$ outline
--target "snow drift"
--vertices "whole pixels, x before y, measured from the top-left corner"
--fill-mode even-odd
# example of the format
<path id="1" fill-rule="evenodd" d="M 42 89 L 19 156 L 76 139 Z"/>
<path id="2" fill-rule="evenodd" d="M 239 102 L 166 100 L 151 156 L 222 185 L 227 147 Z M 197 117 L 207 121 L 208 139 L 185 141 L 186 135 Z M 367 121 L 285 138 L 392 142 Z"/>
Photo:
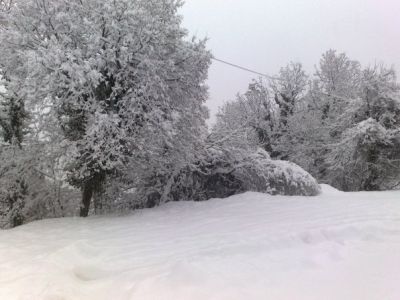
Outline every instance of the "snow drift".
<path id="1" fill-rule="evenodd" d="M 214 300 L 270 299 L 277 300 L 383 300 L 398 300 L 400 295 L 400 192 L 374 192 L 344 193 L 323 185 L 321 195 L 314 197 L 273 196 L 251 192 L 224 199 L 216 199 L 204 202 L 172 202 L 153 209 L 138 210 L 130 216 L 92 217 L 87 219 L 69 218 L 40 221 L 6 231 L 0 231 L 0 299 L 90 300 L 167 299 Z"/>

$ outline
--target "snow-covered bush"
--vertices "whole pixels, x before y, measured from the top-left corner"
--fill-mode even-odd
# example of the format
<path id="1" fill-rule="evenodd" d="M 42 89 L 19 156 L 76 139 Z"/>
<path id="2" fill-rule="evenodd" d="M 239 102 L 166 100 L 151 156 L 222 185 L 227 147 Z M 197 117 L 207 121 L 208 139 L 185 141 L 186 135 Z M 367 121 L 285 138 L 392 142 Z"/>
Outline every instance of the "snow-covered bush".
<path id="1" fill-rule="evenodd" d="M 320 194 L 320 188 L 317 181 L 308 173 L 300 167 L 293 163 L 286 161 L 270 159 L 266 152 L 261 150 L 250 156 L 236 167 L 238 168 L 232 174 L 242 182 L 245 190 L 250 191 L 264 192 L 275 195 L 293 195 L 314 196 Z"/>
<path id="2" fill-rule="evenodd" d="M 172 178 L 172 182 L 167 193 L 166 201 L 176 201 L 187 200 L 202 201 L 214 198 L 224 198 L 229 196 L 247 191 L 254 191 L 268 193 L 274 195 L 294 195 L 313 196 L 319 194 L 320 190 L 318 183 L 312 176 L 295 164 L 283 161 L 272 160 L 264 150 L 260 149 L 257 152 L 251 153 L 238 159 L 237 153 L 231 153 L 225 149 L 209 148 L 206 152 L 203 157 L 194 163 L 183 168 Z M 143 206 L 151 207 L 162 202 L 162 192 L 158 191 L 154 191 L 154 193 L 149 194 L 143 203 Z"/>

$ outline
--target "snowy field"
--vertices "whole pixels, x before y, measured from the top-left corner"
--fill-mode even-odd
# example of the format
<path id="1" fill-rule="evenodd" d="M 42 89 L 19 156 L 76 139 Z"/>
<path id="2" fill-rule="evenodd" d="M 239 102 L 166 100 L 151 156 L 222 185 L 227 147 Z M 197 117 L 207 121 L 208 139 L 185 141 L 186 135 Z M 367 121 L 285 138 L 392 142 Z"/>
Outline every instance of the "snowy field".
<path id="1" fill-rule="evenodd" d="M 8 231 L 0 231 L 0 299 L 54 300 L 69 299 L 136 299 L 140 300 L 153 299 L 220 299 L 323 300 L 400 300 L 400 192 L 378 192 L 342 193 L 323 185 L 323 194 L 317 197 L 276 197 L 255 193 L 250 193 L 198 203 L 188 202 L 170 203 L 158 208 L 136 211 L 132 215 L 119 217 L 96 217 L 85 219 L 64 219 L 40 221 Z"/>

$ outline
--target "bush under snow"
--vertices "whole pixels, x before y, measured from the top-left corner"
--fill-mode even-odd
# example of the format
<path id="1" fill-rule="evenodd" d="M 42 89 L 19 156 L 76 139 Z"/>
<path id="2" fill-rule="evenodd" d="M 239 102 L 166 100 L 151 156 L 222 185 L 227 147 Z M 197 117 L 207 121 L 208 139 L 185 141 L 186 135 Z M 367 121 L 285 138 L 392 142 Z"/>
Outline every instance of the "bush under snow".
<path id="1" fill-rule="evenodd" d="M 292 163 L 283 161 L 273 160 L 269 157 L 268 153 L 260 149 L 256 153 L 250 154 L 240 159 L 233 153 L 223 150 L 209 149 L 203 158 L 195 163 L 184 167 L 172 180 L 171 188 L 163 194 L 167 194 L 166 201 L 176 201 L 187 200 L 202 201 L 214 198 L 223 198 L 248 191 L 262 192 L 274 195 L 293 195 L 314 196 L 320 193 L 320 188 L 316 180 L 308 173 L 298 166 Z M 161 202 L 162 193 L 157 191 L 147 197 L 146 202 L 144 206 L 151 207 Z"/>
<path id="2" fill-rule="evenodd" d="M 248 162 L 238 168 L 233 174 L 242 181 L 246 190 L 251 191 L 265 192 L 274 195 L 293 195 L 314 196 L 320 194 L 320 188 L 316 180 L 307 172 L 295 164 L 290 162 L 279 160 L 271 160 L 262 150 L 252 156 Z"/>

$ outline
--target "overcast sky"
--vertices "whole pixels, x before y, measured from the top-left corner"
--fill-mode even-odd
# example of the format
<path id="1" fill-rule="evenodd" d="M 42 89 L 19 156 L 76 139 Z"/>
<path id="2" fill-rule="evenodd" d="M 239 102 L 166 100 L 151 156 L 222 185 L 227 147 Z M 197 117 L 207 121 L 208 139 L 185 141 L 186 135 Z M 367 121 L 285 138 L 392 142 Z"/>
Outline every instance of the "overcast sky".
<path id="1" fill-rule="evenodd" d="M 389 65 L 394 65 L 399 71 L 400 63 L 400 0 L 187 0 L 181 11 L 184 17 L 184 25 L 191 33 L 201 37 L 209 37 L 208 45 L 215 57 L 226 60 L 269 74 L 277 73 L 281 67 L 292 61 L 301 62 L 307 71 L 313 73 L 322 53 L 331 48 L 347 53 L 349 57 L 359 60 L 363 65 L 384 62 Z M 209 74 L 210 99 L 207 104 L 214 115 L 221 104 L 234 98 L 236 93 L 245 91 L 249 82 L 257 76 L 213 61 Z"/>

